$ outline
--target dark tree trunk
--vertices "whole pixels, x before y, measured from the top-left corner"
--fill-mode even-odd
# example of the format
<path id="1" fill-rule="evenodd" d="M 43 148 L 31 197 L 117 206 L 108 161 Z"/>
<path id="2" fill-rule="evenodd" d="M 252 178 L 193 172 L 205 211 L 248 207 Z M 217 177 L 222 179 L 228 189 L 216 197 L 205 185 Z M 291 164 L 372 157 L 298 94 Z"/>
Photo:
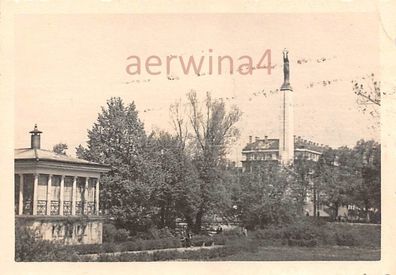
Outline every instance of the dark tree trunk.
<path id="1" fill-rule="evenodd" d="M 334 212 L 335 216 L 334 219 L 337 220 L 338 216 L 339 203 L 335 203 L 334 208 Z"/>
<path id="2" fill-rule="evenodd" d="M 158 227 L 162 228 L 165 227 L 165 208 L 163 205 L 160 210 L 160 226 Z"/>
<path id="3" fill-rule="evenodd" d="M 196 217 L 195 224 L 193 230 L 193 231 L 195 234 L 199 234 L 201 231 L 202 224 L 203 210 L 201 209 L 197 212 Z"/>
<path id="4" fill-rule="evenodd" d="M 317 213 L 317 205 L 316 192 L 316 188 L 314 188 L 313 193 L 313 208 L 314 206 L 313 211 L 313 216 L 316 217 Z"/>
<path id="5" fill-rule="evenodd" d="M 188 215 L 189 216 L 185 216 L 187 224 L 187 228 L 188 230 L 192 230 L 192 229 L 194 225 L 192 217 Z"/>
<path id="6" fill-rule="evenodd" d="M 367 201 L 365 204 L 365 210 L 366 218 L 367 222 L 370 222 L 369 208 L 369 204 Z"/>

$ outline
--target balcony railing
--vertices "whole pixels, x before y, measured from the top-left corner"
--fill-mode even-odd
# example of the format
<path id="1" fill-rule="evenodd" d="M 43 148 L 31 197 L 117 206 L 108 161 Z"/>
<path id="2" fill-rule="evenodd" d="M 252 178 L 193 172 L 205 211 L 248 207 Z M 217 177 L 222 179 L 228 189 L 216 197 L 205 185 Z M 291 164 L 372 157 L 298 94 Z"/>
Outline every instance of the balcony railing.
<path id="1" fill-rule="evenodd" d="M 63 215 L 68 216 L 72 215 L 72 202 L 70 201 L 64 201 L 63 204 Z"/>
<path id="2" fill-rule="evenodd" d="M 37 203 L 37 215 L 46 215 L 47 205 L 47 201 L 45 200 L 38 200 Z"/>
<path id="3" fill-rule="evenodd" d="M 60 206 L 60 202 L 58 201 L 51 201 L 50 215 L 58 215 L 61 213 L 59 212 Z"/>
<path id="4" fill-rule="evenodd" d="M 85 203 L 85 214 L 88 215 L 94 215 L 95 213 L 95 202 L 89 201 Z"/>
<path id="5" fill-rule="evenodd" d="M 32 200 L 25 200 L 23 203 L 23 214 L 26 215 L 32 215 L 33 209 L 33 205 Z"/>
<path id="6" fill-rule="evenodd" d="M 83 202 L 81 201 L 76 201 L 75 211 L 75 215 L 82 215 L 83 213 Z"/>
<path id="7" fill-rule="evenodd" d="M 46 200 L 37 200 L 37 208 L 36 215 L 47 215 L 47 207 L 50 207 L 49 211 L 52 216 L 60 215 L 60 210 L 63 206 L 63 216 L 72 216 L 72 201 L 64 201 L 62 206 L 58 200 L 52 200 L 48 205 Z M 75 215 L 96 215 L 96 205 L 94 201 L 75 201 Z M 23 215 L 33 215 L 33 204 L 32 200 L 25 200 L 23 203 Z"/>

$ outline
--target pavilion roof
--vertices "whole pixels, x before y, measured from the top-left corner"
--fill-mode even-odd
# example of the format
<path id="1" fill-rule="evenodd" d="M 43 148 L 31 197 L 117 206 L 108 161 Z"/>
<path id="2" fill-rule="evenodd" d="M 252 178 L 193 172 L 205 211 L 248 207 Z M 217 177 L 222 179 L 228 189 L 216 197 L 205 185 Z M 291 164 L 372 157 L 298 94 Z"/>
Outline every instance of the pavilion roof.
<path id="1" fill-rule="evenodd" d="M 109 167 L 106 165 L 93 162 L 61 154 L 48 150 L 41 149 L 23 148 L 19 148 L 14 150 L 14 157 L 15 161 L 20 160 L 42 160 L 68 163 L 75 164 L 79 164 L 96 166 Z"/>

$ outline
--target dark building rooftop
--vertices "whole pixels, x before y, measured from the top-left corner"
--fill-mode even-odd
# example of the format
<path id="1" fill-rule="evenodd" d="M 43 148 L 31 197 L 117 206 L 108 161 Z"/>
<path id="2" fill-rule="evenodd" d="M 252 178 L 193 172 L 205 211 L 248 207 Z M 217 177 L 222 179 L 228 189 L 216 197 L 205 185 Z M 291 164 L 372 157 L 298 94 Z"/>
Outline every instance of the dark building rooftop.
<path id="1" fill-rule="evenodd" d="M 273 150 L 279 150 L 279 139 L 270 139 L 266 137 L 263 139 L 256 137 L 255 141 L 254 141 L 250 138 L 251 142 L 246 145 L 242 150 L 242 152 L 246 151 Z M 299 136 L 294 138 L 294 142 L 295 150 L 299 149 L 303 150 L 304 149 L 321 153 L 329 146 L 317 143 L 304 139 Z"/>

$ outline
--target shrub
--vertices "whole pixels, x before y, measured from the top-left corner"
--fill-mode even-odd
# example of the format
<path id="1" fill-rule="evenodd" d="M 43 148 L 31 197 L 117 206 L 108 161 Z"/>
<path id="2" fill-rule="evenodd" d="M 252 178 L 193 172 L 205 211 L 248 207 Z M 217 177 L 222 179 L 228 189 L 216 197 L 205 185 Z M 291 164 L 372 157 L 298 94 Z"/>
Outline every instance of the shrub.
<path id="1" fill-rule="evenodd" d="M 227 236 L 229 238 L 238 238 L 242 236 L 243 236 L 241 229 L 242 228 L 236 227 L 238 228 L 227 229 L 229 230 L 223 230 L 222 234 L 225 236 Z"/>
<path id="2" fill-rule="evenodd" d="M 119 254 L 118 261 L 125 262 L 142 262 L 153 261 L 153 255 L 146 252 L 141 252 L 143 253 L 124 253 L 120 255 Z"/>
<path id="3" fill-rule="evenodd" d="M 118 247 L 116 244 L 112 243 L 103 243 L 100 250 L 101 250 L 101 252 L 109 253 L 112 252 L 116 252 Z"/>
<path id="4" fill-rule="evenodd" d="M 15 261 L 20 262 L 39 262 L 62 261 L 79 261 L 81 260 L 77 254 L 70 247 L 64 246 L 48 241 L 37 239 L 35 232 L 27 228 L 22 225 L 16 224 L 15 239 Z"/>
<path id="5" fill-rule="evenodd" d="M 103 242 L 114 242 L 114 237 L 116 233 L 117 230 L 115 226 L 112 224 L 105 223 L 104 225 L 103 223 Z"/>
<path id="6" fill-rule="evenodd" d="M 72 247 L 73 250 L 80 254 L 86 254 L 109 253 L 116 252 L 137 251 L 158 249 L 171 248 L 177 248 L 182 246 L 181 241 L 176 238 L 166 238 L 168 239 L 148 240 L 142 240 L 138 239 L 133 241 L 127 241 L 120 243 L 111 243 L 95 244 L 77 245 Z"/>
<path id="7" fill-rule="evenodd" d="M 173 238 L 174 236 L 168 228 L 156 229 L 158 228 L 153 228 L 149 230 L 149 235 L 150 239 L 164 239 Z"/>
<path id="8" fill-rule="evenodd" d="M 320 224 L 314 221 L 312 221 L 305 219 L 299 221 L 292 224 L 288 224 L 281 226 L 270 226 L 263 229 L 257 230 L 254 234 L 255 239 L 262 241 L 262 240 L 278 243 L 285 245 L 294 246 L 305 246 L 309 247 L 316 246 L 320 241 L 322 237 L 323 233 Z"/>
<path id="9" fill-rule="evenodd" d="M 283 237 L 283 233 L 282 228 L 273 226 L 263 229 L 256 230 L 254 233 L 254 236 L 256 239 L 263 240 L 282 239 Z"/>
<path id="10" fill-rule="evenodd" d="M 99 255 L 96 261 L 117 262 L 115 261 L 130 262 L 138 261 L 136 262 L 157 261 L 186 260 L 198 260 L 202 261 L 207 260 L 214 259 L 231 255 L 238 253 L 242 251 L 251 252 L 256 252 L 258 247 L 257 242 L 251 240 L 243 239 L 238 240 L 234 240 L 230 241 L 228 245 L 223 247 L 219 247 L 211 249 L 190 250 L 182 251 L 156 251 L 152 253 L 143 252 L 139 253 L 122 253 L 116 256 L 114 255 Z"/>
<path id="11" fill-rule="evenodd" d="M 123 228 L 118 229 L 112 224 L 104 224 L 103 227 L 103 242 L 110 242 L 108 243 L 115 242 L 122 242 L 127 240 L 129 236 L 129 231 Z"/>
<path id="12" fill-rule="evenodd" d="M 71 250 L 72 250 L 79 254 L 95 254 L 100 252 L 102 248 L 102 245 L 100 244 L 79 244 L 81 245 L 77 245 L 69 246 Z"/>
<path id="13" fill-rule="evenodd" d="M 227 238 L 223 235 L 214 235 L 213 238 L 214 244 L 219 245 L 224 245 L 226 244 L 226 240 Z"/>
<path id="14" fill-rule="evenodd" d="M 114 241 L 118 242 L 122 242 L 127 240 L 129 236 L 129 231 L 125 229 L 117 229 L 114 236 Z"/>
<path id="15" fill-rule="evenodd" d="M 104 254 L 100 254 L 96 260 L 96 261 L 101 262 L 116 262 L 120 261 L 120 256 Z"/>
<path id="16" fill-rule="evenodd" d="M 353 233 L 349 232 L 336 232 L 335 235 L 335 241 L 337 245 L 342 246 L 355 246 L 359 244 Z"/>
<path id="17" fill-rule="evenodd" d="M 213 244 L 214 242 L 214 241 L 213 237 L 208 236 L 204 235 L 195 235 L 191 240 L 191 245 L 194 246 L 209 246 Z"/>

